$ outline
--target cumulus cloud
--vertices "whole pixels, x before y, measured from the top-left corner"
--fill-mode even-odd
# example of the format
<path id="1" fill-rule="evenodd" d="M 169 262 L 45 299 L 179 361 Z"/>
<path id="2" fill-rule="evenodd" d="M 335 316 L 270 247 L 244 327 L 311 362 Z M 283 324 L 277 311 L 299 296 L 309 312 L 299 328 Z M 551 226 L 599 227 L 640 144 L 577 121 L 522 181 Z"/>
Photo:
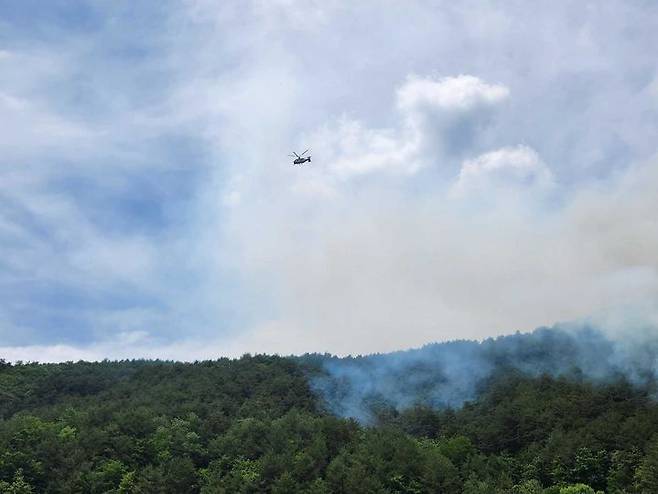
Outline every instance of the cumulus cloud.
<path id="1" fill-rule="evenodd" d="M 527 146 L 520 145 L 513 147 L 506 147 L 485 153 L 472 159 L 464 160 L 457 181 L 453 187 L 453 195 L 458 196 L 475 193 L 485 194 L 492 190 L 501 190 L 508 192 L 513 189 L 537 193 L 550 188 L 553 183 L 552 172 L 541 159 L 535 150 Z"/>
<path id="2" fill-rule="evenodd" d="M 490 107 L 495 105 L 506 99 L 509 95 L 509 90 L 505 86 L 494 84 L 489 84 L 472 75 L 461 75 L 454 77 L 446 77 L 435 80 L 414 76 L 409 77 L 408 81 L 397 91 L 398 107 L 404 111 L 413 112 L 422 112 L 427 108 L 435 108 L 448 111 L 459 112 L 467 112 Z"/>
<path id="3" fill-rule="evenodd" d="M 360 122 L 344 118 L 309 137 L 316 153 L 322 157 L 328 163 L 327 169 L 336 179 L 343 180 L 371 173 L 380 172 L 396 174 L 413 174 L 421 165 L 419 161 L 417 135 L 400 136 L 399 131 L 391 129 L 369 129 Z"/>
<path id="4" fill-rule="evenodd" d="M 472 75 L 460 75 L 453 77 L 444 77 L 437 80 L 415 76 L 411 76 L 397 91 L 397 106 L 403 114 L 405 125 L 416 135 L 418 143 L 418 152 L 433 155 L 435 160 L 454 160 L 477 147 L 477 139 L 482 131 L 490 122 L 496 108 L 508 98 L 509 88 L 499 84 L 490 84 Z M 452 170 L 454 166 L 446 162 L 445 167 Z"/>
<path id="5" fill-rule="evenodd" d="M 474 76 L 462 75 L 454 77 L 438 78 L 411 76 L 399 87 L 396 93 L 398 120 L 396 127 L 382 129 L 369 128 L 360 121 L 344 117 L 310 135 L 307 139 L 322 159 L 329 174 L 327 178 L 341 181 L 374 173 L 381 173 L 406 176 L 415 174 L 424 167 L 433 166 L 452 171 L 459 159 L 460 154 L 471 148 L 477 136 L 476 131 L 487 125 L 494 109 L 509 96 L 509 91 L 505 86 L 487 83 Z"/>

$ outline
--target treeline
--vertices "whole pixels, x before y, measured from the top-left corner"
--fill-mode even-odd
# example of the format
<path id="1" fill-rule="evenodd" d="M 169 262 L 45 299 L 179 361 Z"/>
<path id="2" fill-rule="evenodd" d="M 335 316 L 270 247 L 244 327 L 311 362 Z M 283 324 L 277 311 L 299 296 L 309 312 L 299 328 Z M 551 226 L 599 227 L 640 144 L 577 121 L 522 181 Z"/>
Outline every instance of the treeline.
<path id="1" fill-rule="evenodd" d="M 322 358 L 292 359 L 267 356 L 246 356 L 240 359 L 189 363 L 153 361 L 10 365 L 0 361 L 0 493 L 375 493 L 468 493 L 553 494 L 606 492 L 613 493 L 658 493 L 658 408 L 647 388 L 638 388 L 620 378 L 612 382 L 594 384 L 584 379 L 530 375 L 514 369 L 501 369 L 479 384 L 477 398 L 451 410 L 418 405 L 399 410 L 385 400 L 369 402 L 371 421 L 368 425 L 332 415 L 326 402 L 311 390 L 312 377 L 322 373 Z"/>

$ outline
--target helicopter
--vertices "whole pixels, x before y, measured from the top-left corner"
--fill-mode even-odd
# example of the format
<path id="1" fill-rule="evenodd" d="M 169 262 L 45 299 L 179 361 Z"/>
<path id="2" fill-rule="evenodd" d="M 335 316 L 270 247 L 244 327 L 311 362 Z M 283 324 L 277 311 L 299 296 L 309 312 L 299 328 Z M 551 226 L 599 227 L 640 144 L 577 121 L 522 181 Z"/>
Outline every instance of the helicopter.
<path id="1" fill-rule="evenodd" d="M 299 155 L 295 152 L 294 153 L 288 156 L 295 158 L 293 162 L 294 165 L 300 165 L 306 162 L 311 162 L 311 156 L 303 157 L 310 149 L 308 149 Z"/>

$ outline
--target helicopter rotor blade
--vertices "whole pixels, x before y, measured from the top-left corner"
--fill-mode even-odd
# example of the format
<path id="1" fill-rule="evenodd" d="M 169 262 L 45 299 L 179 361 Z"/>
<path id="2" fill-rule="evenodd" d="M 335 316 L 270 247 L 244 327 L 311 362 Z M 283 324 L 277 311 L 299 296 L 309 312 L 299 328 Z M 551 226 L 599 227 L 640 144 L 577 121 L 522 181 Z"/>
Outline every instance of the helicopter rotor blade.
<path id="1" fill-rule="evenodd" d="M 305 150 L 303 153 L 302 152 L 300 156 L 302 156 L 308 152 L 309 151 L 311 150 L 309 149 Z"/>

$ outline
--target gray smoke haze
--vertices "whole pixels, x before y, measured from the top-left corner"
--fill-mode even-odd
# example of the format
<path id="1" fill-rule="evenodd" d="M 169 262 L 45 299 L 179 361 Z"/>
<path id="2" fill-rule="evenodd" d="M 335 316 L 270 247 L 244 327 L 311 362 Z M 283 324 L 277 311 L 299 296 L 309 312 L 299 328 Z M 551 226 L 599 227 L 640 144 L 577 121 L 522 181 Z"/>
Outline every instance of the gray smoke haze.
<path id="1" fill-rule="evenodd" d="M 484 338 L 641 306 L 658 327 L 658 58 L 658 2 L 611 0 L 604 2 L 527 2 L 455 1 L 185 0 L 137 3 L 128 10 L 119 2 L 40 2 L 36 17 L 29 2 L 0 2 L 0 355 L 9 360 L 58 361 L 142 357 L 194 360 L 248 352 L 366 354 L 416 348 L 428 342 Z M 312 166 L 292 167 L 286 155 L 311 148 Z"/>
<path id="2" fill-rule="evenodd" d="M 436 408 L 459 407 L 468 401 L 476 399 L 484 381 L 499 370 L 516 370 L 533 377 L 543 375 L 573 377 L 595 383 L 605 383 L 615 379 L 625 379 L 636 386 L 648 386 L 658 375 L 658 341 L 653 330 L 646 328 L 641 339 L 636 336 L 631 340 L 612 337 L 603 330 L 584 324 L 564 324 L 548 328 L 540 328 L 531 333 L 517 334 L 487 339 L 481 342 L 469 341 L 457 341 L 427 345 L 419 349 L 351 358 L 328 357 L 323 363 L 324 375 L 313 380 L 312 387 L 324 400 L 329 411 L 340 416 L 354 418 L 366 424 L 373 419 L 373 406 L 390 406 L 400 411 L 415 405 L 424 405 Z"/>

